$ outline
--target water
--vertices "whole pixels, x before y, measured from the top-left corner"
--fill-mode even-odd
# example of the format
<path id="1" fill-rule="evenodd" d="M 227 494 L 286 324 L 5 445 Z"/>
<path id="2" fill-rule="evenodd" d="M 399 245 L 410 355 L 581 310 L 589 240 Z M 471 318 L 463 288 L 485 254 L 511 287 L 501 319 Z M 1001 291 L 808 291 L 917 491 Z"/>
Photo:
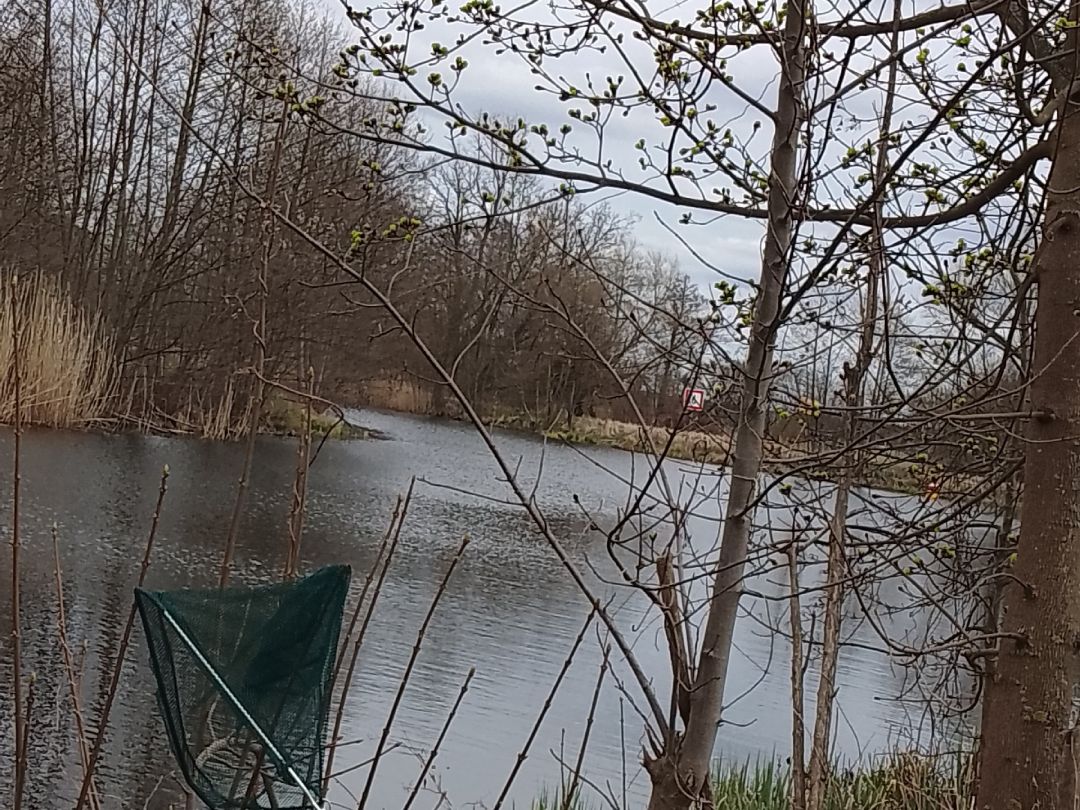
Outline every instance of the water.
<path id="1" fill-rule="evenodd" d="M 370 568 L 396 499 L 417 476 L 411 510 L 349 693 L 337 770 L 353 768 L 334 783 L 334 805 L 353 808 L 369 773 L 363 763 L 374 750 L 425 612 L 464 534 L 472 540 L 435 616 L 390 735 L 392 750 L 379 767 L 369 807 L 400 809 L 470 667 L 477 672 L 415 807 L 492 805 L 588 612 L 587 603 L 544 541 L 524 516 L 479 437 L 465 425 L 371 412 L 360 420 L 387 433 L 388 440 L 326 444 L 312 470 L 303 548 L 304 568 L 341 562 L 354 566 L 354 592 Z M 162 468 L 169 464 L 171 476 L 148 585 L 158 589 L 214 583 L 242 459 L 242 448 L 188 439 L 30 431 L 23 440 L 23 618 L 25 671 L 36 673 L 29 806 L 66 807 L 77 788 L 79 769 L 70 727 L 66 678 L 59 653 L 51 527 L 55 522 L 60 542 L 69 638 L 84 671 L 83 704 L 96 705 L 107 677 L 108 658 L 126 616 Z M 656 620 L 647 616 L 642 595 L 605 582 L 614 572 L 601 537 L 590 524 L 611 525 L 627 504 L 627 480 L 642 480 L 647 472 L 641 459 L 619 451 L 548 446 L 532 438 L 503 432 L 496 439 L 578 566 L 612 602 L 612 609 L 662 699 L 670 677 Z M 718 737 L 718 753 L 729 760 L 786 755 L 791 743 L 787 643 L 766 627 L 784 611 L 784 578 L 762 574 L 753 585 L 763 596 L 739 626 L 728 697 L 735 700 Z M 136 630 L 100 773 L 105 808 L 167 808 L 180 795 L 155 704 L 142 633 Z M 910 682 L 908 673 L 876 648 L 873 630 L 860 622 L 840 666 L 837 754 L 852 757 L 883 750 L 909 732 L 921 709 L 898 699 Z M 607 639 L 592 629 L 556 697 L 509 796 L 521 806 L 558 781 L 565 765 L 575 763 Z M 648 788 L 639 764 L 644 735 L 636 707 L 643 705 L 626 666 L 613 653 L 614 669 L 603 685 L 584 762 L 587 779 L 622 802 L 639 805 Z M 256 583 L 278 578 L 285 551 L 286 524 L 295 458 L 293 441 L 261 439 L 235 563 L 234 582 Z M 715 472 L 672 462 L 665 468 L 673 488 L 698 494 L 688 525 L 697 548 L 714 547 L 722 482 Z M 9 795 L 12 750 L 10 618 L 5 607 L 0 624 L 4 652 L 0 667 L 0 794 Z M 0 561 L 0 599 L 10 601 L 10 559 Z M 11 475 L 6 463 L 0 471 L 0 492 L 10 493 Z M 10 457 L 11 436 L 2 437 L 0 452 Z"/>

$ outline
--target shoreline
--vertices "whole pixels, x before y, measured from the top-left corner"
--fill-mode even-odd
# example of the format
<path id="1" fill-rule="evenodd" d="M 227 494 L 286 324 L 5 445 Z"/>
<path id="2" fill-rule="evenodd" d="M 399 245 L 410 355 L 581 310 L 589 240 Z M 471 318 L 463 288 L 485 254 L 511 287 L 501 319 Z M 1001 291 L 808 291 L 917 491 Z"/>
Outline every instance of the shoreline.
<path id="1" fill-rule="evenodd" d="M 502 413 L 482 416 L 486 427 L 573 446 L 603 448 L 653 455 L 650 446 L 663 450 L 666 459 L 730 468 L 731 438 L 727 433 L 711 433 L 682 427 L 673 438 L 668 427 L 648 426 L 648 441 L 643 437 L 641 425 L 589 416 L 576 417 L 568 427 L 564 419 L 547 427 L 521 414 Z M 941 471 L 935 476 L 916 474 L 917 462 L 870 459 L 868 472 L 857 479 L 854 485 L 894 494 L 946 500 L 964 493 L 964 487 L 978 480 Z M 183 437 L 228 443 L 240 441 L 247 431 L 228 436 L 210 435 L 197 424 L 185 424 L 177 417 L 164 415 L 154 422 L 127 417 L 91 420 L 76 426 L 24 423 L 24 429 Z M 414 410 L 398 409 L 372 404 L 342 406 L 343 420 L 329 409 L 321 412 L 312 410 L 310 420 L 312 440 L 321 442 L 328 438 L 343 441 L 385 441 L 394 438 L 382 430 L 348 420 L 348 411 L 361 412 L 366 408 L 385 412 L 470 425 L 470 420 L 459 415 L 418 413 Z M 762 470 L 769 474 L 836 483 L 840 471 L 821 466 L 812 454 L 829 455 L 837 452 L 767 440 Z M 259 437 L 300 438 L 308 418 L 304 404 L 283 396 L 266 402 Z M 940 482 L 953 480 L 959 486 L 940 486 Z"/>
<path id="2" fill-rule="evenodd" d="M 642 454 L 651 452 L 641 435 L 642 426 L 631 423 L 585 416 L 575 418 L 570 429 L 563 419 L 546 428 L 521 414 L 483 414 L 482 419 L 487 427 L 573 446 L 607 448 Z M 854 482 L 856 486 L 894 494 L 945 500 L 961 495 L 977 479 L 941 471 L 934 475 L 919 475 L 913 470 L 920 463 L 871 458 L 868 471 Z M 668 448 L 664 458 L 725 468 L 730 468 L 730 436 L 725 433 L 708 433 L 683 427 L 669 443 L 670 429 L 660 426 L 649 426 L 649 437 L 654 448 Z M 836 450 L 816 450 L 806 446 L 796 447 L 769 439 L 766 443 L 763 471 L 776 475 L 836 483 L 840 471 L 816 464 L 813 454 L 836 455 Z M 361 412 L 366 408 L 386 412 L 470 425 L 468 418 L 452 414 L 432 414 L 371 404 L 346 407 Z M 953 482 L 953 486 L 941 486 L 940 481 Z"/>

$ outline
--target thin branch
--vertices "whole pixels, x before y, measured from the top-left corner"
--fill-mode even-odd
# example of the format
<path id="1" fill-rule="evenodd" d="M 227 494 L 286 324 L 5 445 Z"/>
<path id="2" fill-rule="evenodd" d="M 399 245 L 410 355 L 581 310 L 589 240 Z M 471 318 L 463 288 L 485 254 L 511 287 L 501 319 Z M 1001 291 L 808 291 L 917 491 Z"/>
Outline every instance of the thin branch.
<path id="1" fill-rule="evenodd" d="M 441 600 L 445 594 L 450 580 L 469 543 L 469 535 L 464 536 L 439 585 L 419 628 L 409 660 L 401 677 L 392 705 L 375 751 L 375 759 L 370 770 L 359 802 L 357 806 L 358 810 L 364 810 L 378 769 L 379 760 L 385 747 L 424 641 L 427 630 Z"/>

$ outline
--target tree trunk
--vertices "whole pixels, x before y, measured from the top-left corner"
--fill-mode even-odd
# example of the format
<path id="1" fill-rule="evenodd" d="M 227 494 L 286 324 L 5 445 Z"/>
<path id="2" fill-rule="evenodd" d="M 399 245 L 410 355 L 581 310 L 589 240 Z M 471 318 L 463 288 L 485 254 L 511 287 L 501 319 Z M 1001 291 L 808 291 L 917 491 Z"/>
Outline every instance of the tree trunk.
<path id="1" fill-rule="evenodd" d="M 1043 237 L 1032 268 L 1038 287 L 1030 399 L 1033 411 L 1046 414 L 1029 425 L 1017 556 L 1004 594 L 1005 612 L 1003 631 L 1019 637 L 1002 639 L 995 672 L 985 685 L 980 763 L 981 778 L 977 806 L 991 810 L 1073 810 L 1077 796 L 1076 770 L 1080 757 L 1074 738 L 1080 704 L 1080 441 L 1080 265 L 1080 107 L 1073 96 L 1065 102 L 1062 117 L 1052 139 L 1058 146 L 1050 176 Z"/>
<path id="2" fill-rule="evenodd" d="M 782 40 L 782 57 L 769 180 L 767 233 L 763 250 L 760 287 L 743 375 L 744 385 L 735 437 L 730 483 L 715 576 L 684 736 L 673 731 L 661 755 L 647 763 L 652 783 L 649 810 L 680 810 L 696 804 L 708 806 L 712 755 L 722 714 L 725 686 L 750 537 L 752 516 L 763 455 L 763 437 L 766 429 L 768 392 L 771 381 L 776 323 L 789 264 L 794 208 L 797 203 L 797 158 L 799 133 L 804 113 L 803 103 L 807 34 L 811 9 L 810 0 L 795 0 L 789 6 Z"/>

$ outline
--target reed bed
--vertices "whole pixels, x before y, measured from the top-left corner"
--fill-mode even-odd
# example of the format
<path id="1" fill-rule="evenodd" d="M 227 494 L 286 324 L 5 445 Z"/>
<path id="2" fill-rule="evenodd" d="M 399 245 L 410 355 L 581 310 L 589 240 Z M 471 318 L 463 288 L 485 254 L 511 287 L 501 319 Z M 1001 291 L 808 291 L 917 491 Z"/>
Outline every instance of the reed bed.
<path id="1" fill-rule="evenodd" d="M 215 396 L 207 396 L 203 392 L 189 390 L 186 402 L 176 415 L 170 418 L 180 432 L 218 441 L 238 441 L 246 436 L 251 416 L 251 403 L 243 393 L 237 391 L 233 378 L 229 378 L 222 392 Z"/>
<path id="2" fill-rule="evenodd" d="M 434 403 L 431 393 L 414 381 L 397 378 L 371 380 L 366 382 L 356 391 L 356 401 L 371 407 L 400 412 L 426 415 L 432 413 Z"/>
<path id="3" fill-rule="evenodd" d="M 16 395 L 13 375 L 15 330 L 19 330 L 22 423 L 57 428 L 81 427 L 106 419 L 115 393 L 118 376 L 113 342 L 100 318 L 85 313 L 73 303 L 61 283 L 55 278 L 39 273 L 22 275 L 8 270 L 0 281 L 0 423 L 14 423 Z"/>

